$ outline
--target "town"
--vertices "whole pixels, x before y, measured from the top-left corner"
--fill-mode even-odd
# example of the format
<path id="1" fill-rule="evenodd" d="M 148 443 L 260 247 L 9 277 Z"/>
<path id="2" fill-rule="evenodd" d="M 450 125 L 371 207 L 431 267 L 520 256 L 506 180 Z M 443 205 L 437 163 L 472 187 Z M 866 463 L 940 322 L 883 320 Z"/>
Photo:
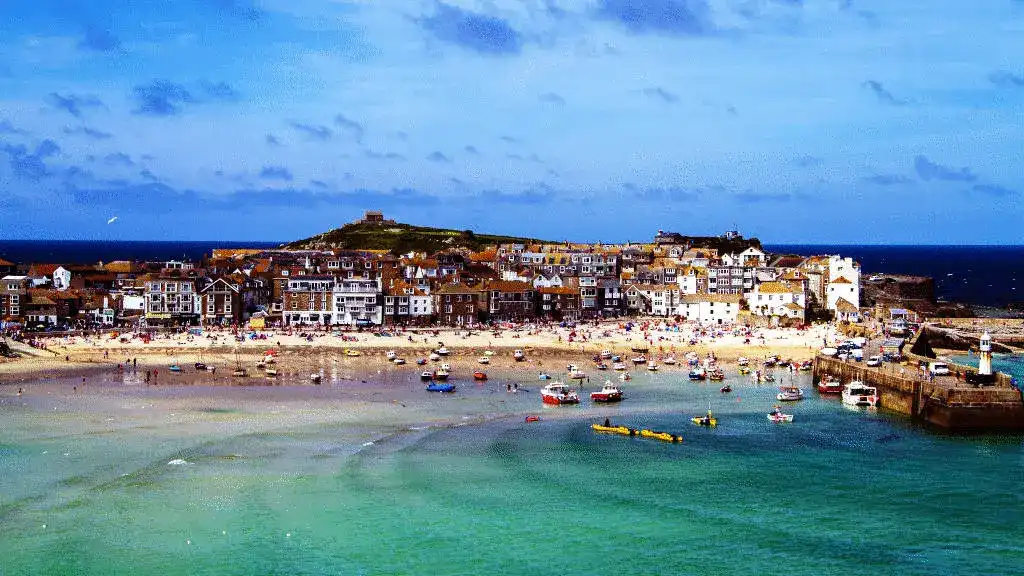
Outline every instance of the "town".
<path id="1" fill-rule="evenodd" d="M 738 252 L 721 253 L 715 248 L 695 247 L 679 234 L 659 230 L 652 242 L 640 244 L 496 244 L 478 252 L 458 247 L 432 253 L 391 254 L 383 250 L 294 250 L 218 249 L 200 262 L 175 261 L 153 262 L 117 261 L 86 265 L 78 263 L 16 263 L 0 260 L 0 316 L 6 329 L 71 329 L 105 327 L 228 326 L 473 326 L 486 323 L 549 320 L 563 322 L 628 315 L 683 319 L 708 324 L 734 324 L 741 321 L 798 327 L 815 319 L 857 322 L 862 317 L 860 264 L 840 255 L 804 256 L 770 256 L 754 244 Z M 362 222 L 384 222 L 382 213 L 370 210 Z M 729 232 L 722 238 L 743 243 L 737 232 Z"/>

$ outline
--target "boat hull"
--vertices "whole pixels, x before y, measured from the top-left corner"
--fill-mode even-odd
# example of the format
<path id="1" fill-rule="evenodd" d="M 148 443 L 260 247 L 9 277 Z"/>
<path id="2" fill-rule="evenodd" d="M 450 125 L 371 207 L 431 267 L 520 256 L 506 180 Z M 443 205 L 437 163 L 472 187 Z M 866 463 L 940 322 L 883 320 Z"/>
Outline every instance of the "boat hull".
<path id="1" fill-rule="evenodd" d="M 542 400 L 544 404 L 551 405 L 571 405 L 580 403 L 578 398 L 565 398 L 554 396 L 546 395 L 542 395 Z"/>
<path id="2" fill-rule="evenodd" d="M 593 392 L 591 395 L 591 400 L 595 402 L 608 403 L 620 402 L 623 398 L 623 394 L 621 392 L 617 393 L 611 393 Z"/>

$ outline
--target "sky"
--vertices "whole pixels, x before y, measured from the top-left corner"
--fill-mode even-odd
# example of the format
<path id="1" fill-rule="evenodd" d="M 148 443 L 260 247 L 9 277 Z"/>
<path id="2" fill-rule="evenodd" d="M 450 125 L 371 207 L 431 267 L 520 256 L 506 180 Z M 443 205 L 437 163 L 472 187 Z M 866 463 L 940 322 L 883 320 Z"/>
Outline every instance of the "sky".
<path id="1" fill-rule="evenodd" d="M 0 8 L 0 239 L 292 240 L 337 227 L 374 208 L 401 222 L 561 240 L 618 242 L 648 240 L 660 229 L 698 235 L 735 230 L 768 243 L 1022 244 L 1024 235 L 1024 0 L 321 0 L 6 0 Z"/>

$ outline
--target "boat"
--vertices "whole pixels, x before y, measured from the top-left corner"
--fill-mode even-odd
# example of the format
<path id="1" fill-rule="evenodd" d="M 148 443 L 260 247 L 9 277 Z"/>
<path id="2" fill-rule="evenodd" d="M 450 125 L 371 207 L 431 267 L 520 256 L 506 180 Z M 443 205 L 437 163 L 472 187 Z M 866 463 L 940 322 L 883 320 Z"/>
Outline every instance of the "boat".
<path id="1" fill-rule="evenodd" d="M 450 375 L 450 371 L 446 369 L 442 365 L 442 367 L 435 371 L 433 375 L 433 379 L 440 381 L 446 381 Z"/>
<path id="2" fill-rule="evenodd" d="M 432 380 L 434 376 L 433 372 L 429 371 L 423 371 L 420 376 L 422 381 L 427 381 Z"/>
<path id="3" fill-rule="evenodd" d="M 575 380 L 582 380 L 586 378 L 586 374 L 582 371 L 574 364 L 571 364 L 566 367 L 569 373 L 569 378 Z"/>
<path id="4" fill-rule="evenodd" d="M 265 371 L 265 375 L 269 377 L 276 377 L 278 373 L 276 369 L 274 368 L 266 368 Z"/>
<path id="5" fill-rule="evenodd" d="M 596 370 L 605 371 L 609 368 L 607 364 L 603 362 L 600 362 L 595 365 Z"/>
<path id="6" fill-rule="evenodd" d="M 694 381 L 702 381 L 707 378 L 707 374 L 704 368 L 697 368 L 691 369 L 688 375 L 689 380 Z"/>
<path id="7" fill-rule="evenodd" d="M 652 371 L 657 371 L 658 367 L 656 362 L 652 360 L 652 361 L 648 362 L 647 365 L 647 370 Z"/>
<path id="8" fill-rule="evenodd" d="M 482 371 L 478 370 L 473 373 L 473 376 L 474 380 L 480 381 L 484 381 L 488 378 L 486 373 Z"/>
<path id="9" fill-rule="evenodd" d="M 621 362 L 621 357 L 617 355 L 613 355 L 611 358 L 612 362 L 615 363 Z"/>
<path id="10" fill-rule="evenodd" d="M 620 362 L 615 362 L 612 366 L 613 370 L 619 371 L 623 371 L 627 369 L 626 365 L 624 363 Z"/>
<path id="11" fill-rule="evenodd" d="M 266 362 L 263 360 L 259 360 L 258 362 L 257 360 L 256 366 L 257 368 L 262 369 L 266 366 Z"/>
<path id="12" fill-rule="evenodd" d="M 749 360 L 745 357 L 739 357 L 737 361 L 737 365 L 741 367 L 745 367 L 749 366 Z"/>
<path id="13" fill-rule="evenodd" d="M 668 365 L 674 365 L 678 362 L 677 361 L 673 355 L 670 355 L 662 359 L 662 363 Z"/>
<path id="14" fill-rule="evenodd" d="M 732 392 L 732 387 L 728 384 L 726 384 L 720 388 L 720 392 L 723 393 L 728 393 Z"/>
<path id="15" fill-rule="evenodd" d="M 444 346 L 443 345 L 439 347 L 439 348 L 435 350 L 435 353 L 441 356 L 447 356 L 449 353 L 448 349 Z"/>
<path id="16" fill-rule="evenodd" d="M 234 370 L 233 369 L 232 376 L 235 377 L 248 377 L 248 372 L 243 368 L 239 367 Z"/>
<path id="17" fill-rule="evenodd" d="M 484 352 L 485 357 L 486 356 L 492 356 L 496 353 L 495 352 L 491 350 L 488 350 Z M 539 420 L 539 417 L 538 418 Z"/>
<path id="18" fill-rule="evenodd" d="M 723 371 L 719 368 L 715 366 L 708 374 L 708 378 L 712 381 L 722 381 L 725 379 L 725 375 Z"/>
<path id="19" fill-rule="evenodd" d="M 632 358 L 632 362 L 636 365 L 644 364 L 648 361 L 647 360 L 645 356 L 641 354 L 641 355 Z"/>
<path id="20" fill-rule="evenodd" d="M 639 433 L 643 437 L 657 439 L 663 441 L 674 443 L 682 442 L 682 437 L 677 435 L 659 431 L 655 431 L 644 429 Z"/>
<path id="21" fill-rule="evenodd" d="M 431 382 L 426 386 L 426 390 L 432 392 L 445 392 L 450 393 L 455 391 L 455 385 L 453 384 L 441 382 Z"/>
<path id="22" fill-rule="evenodd" d="M 768 420 L 777 423 L 789 423 L 793 421 L 793 415 L 783 413 L 780 407 L 775 407 L 772 411 L 767 414 Z"/>
<path id="23" fill-rule="evenodd" d="M 479 364 L 489 364 L 489 357 L 487 356 L 482 356 L 477 359 Z"/>
<path id="24" fill-rule="evenodd" d="M 421 366 L 426 364 L 427 362 L 427 360 L 423 358 L 421 358 L 416 360 L 416 364 Z"/>
<path id="25" fill-rule="evenodd" d="M 592 401 L 608 403 L 621 401 L 623 398 L 622 390 L 611 382 L 606 380 L 601 390 L 592 392 L 590 395 Z"/>
<path id="26" fill-rule="evenodd" d="M 538 376 L 538 380 L 550 380 L 551 376 L 546 373 L 541 372 Z"/>
<path id="27" fill-rule="evenodd" d="M 344 355 L 348 357 L 357 357 L 361 356 L 361 352 L 357 350 L 349 349 L 344 350 Z"/>
<path id="28" fill-rule="evenodd" d="M 396 353 L 394 350 L 390 350 L 386 352 L 386 357 L 389 361 L 393 361 L 396 357 Z"/>
<path id="29" fill-rule="evenodd" d="M 798 401 L 803 399 L 803 393 L 800 388 L 793 386 L 784 386 L 780 387 L 780 391 L 776 396 L 777 400 L 782 401 Z"/>
<path id="30" fill-rule="evenodd" d="M 713 414 L 710 408 L 704 416 L 699 416 L 691 418 L 691 422 L 698 425 L 702 426 L 713 427 L 717 426 L 717 418 Z"/>
<path id="31" fill-rule="evenodd" d="M 611 351 L 605 350 L 603 350 L 600 354 L 600 358 L 607 360 L 607 359 L 611 359 L 613 355 Z"/>
<path id="32" fill-rule="evenodd" d="M 171 364 L 173 365 L 169 366 L 169 371 L 174 372 L 181 372 L 182 368 L 177 364 Z"/>
<path id="33" fill-rule="evenodd" d="M 518 349 L 513 352 L 513 356 L 516 362 L 517 361 L 524 361 L 525 359 L 525 355 L 523 351 Z"/>
<path id="34" fill-rule="evenodd" d="M 322 375 L 318 373 L 314 373 L 310 374 L 310 380 L 315 384 L 319 384 L 322 380 Z"/>
<path id="35" fill-rule="evenodd" d="M 879 399 L 876 388 L 868 386 L 860 381 L 853 381 L 843 387 L 842 394 L 842 402 L 847 405 L 854 406 L 877 407 Z"/>
<path id="36" fill-rule="evenodd" d="M 263 360 L 265 364 L 272 364 L 276 363 L 276 357 L 273 355 L 269 354 L 265 356 Z"/>
<path id="37" fill-rule="evenodd" d="M 525 422 L 529 423 L 533 422 L 537 422 L 541 420 L 541 416 L 530 415 L 525 417 Z"/>
<path id="38" fill-rule="evenodd" d="M 201 362 L 195 362 L 194 365 L 195 370 L 199 371 L 203 371 L 207 370 L 207 367 L 205 363 Z"/>
<path id="39" fill-rule="evenodd" d="M 579 397 L 576 391 L 565 384 L 560 382 L 554 382 L 543 387 L 541 391 L 542 399 L 545 404 L 559 405 L 574 404 L 579 404 Z"/>
<path id="40" fill-rule="evenodd" d="M 627 381 L 631 380 L 631 377 L 629 373 L 624 373 L 619 374 L 619 379 L 622 381 Z"/>
<path id="41" fill-rule="evenodd" d="M 817 387 L 819 394 L 842 394 L 844 387 L 840 381 L 831 377 L 826 376 L 818 382 Z"/>
<path id="42" fill-rule="evenodd" d="M 632 429 L 625 426 L 616 426 L 597 424 L 592 424 L 592 429 L 598 432 L 619 434 L 626 436 L 635 436 L 640 433 L 635 429 Z"/>
<path id="43" fill-rule="evenodd" d="M 395 358 L 392 360 L 395 365 L 402 365 L 406 364 L 406 361 L 402 358 Z"/>
<path id="44" fill-rule="evenodd" d="M 738 371 L 740 375 L 746 375 L 750 374 L 751 370 L 749 366 L 739 366 Z"/>
<path id="45" fill-rule="evenodd" d="M 799 370 L 802 371 L 808 371 L 812 370 L 813 366 L 813 362 L 810 360 L 804 360 L 799 366 Z"/>
<path id="46" fill-rule="evenodd" d="M 429 356 L 429 360 L 432 361 L 439 361 L 441 357 L 435 352 L 436 353 L 431 353 Z"/>

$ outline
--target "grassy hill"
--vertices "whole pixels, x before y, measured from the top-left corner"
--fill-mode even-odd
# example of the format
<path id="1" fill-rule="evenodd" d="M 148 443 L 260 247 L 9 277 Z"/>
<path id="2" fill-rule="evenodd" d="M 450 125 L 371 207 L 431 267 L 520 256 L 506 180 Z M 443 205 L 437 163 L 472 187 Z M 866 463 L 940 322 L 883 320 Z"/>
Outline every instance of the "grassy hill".
<path id="1" fill-rule="evenodd" d="M 463 231 L 416 226 L 391 222 L 383 224 L 354 223 L 305 239 L 286 244 L 283 248 L 292 249 L 345 249 L 388 250 L 395 255 L 412 251 L 433 252 L 455 247 L 463 247 L 476 251 L 483 250 L 486 246 L 501 243 L 555 244 L 556 242 L 509 236 L 478 234 L 470 230 Z"/>

